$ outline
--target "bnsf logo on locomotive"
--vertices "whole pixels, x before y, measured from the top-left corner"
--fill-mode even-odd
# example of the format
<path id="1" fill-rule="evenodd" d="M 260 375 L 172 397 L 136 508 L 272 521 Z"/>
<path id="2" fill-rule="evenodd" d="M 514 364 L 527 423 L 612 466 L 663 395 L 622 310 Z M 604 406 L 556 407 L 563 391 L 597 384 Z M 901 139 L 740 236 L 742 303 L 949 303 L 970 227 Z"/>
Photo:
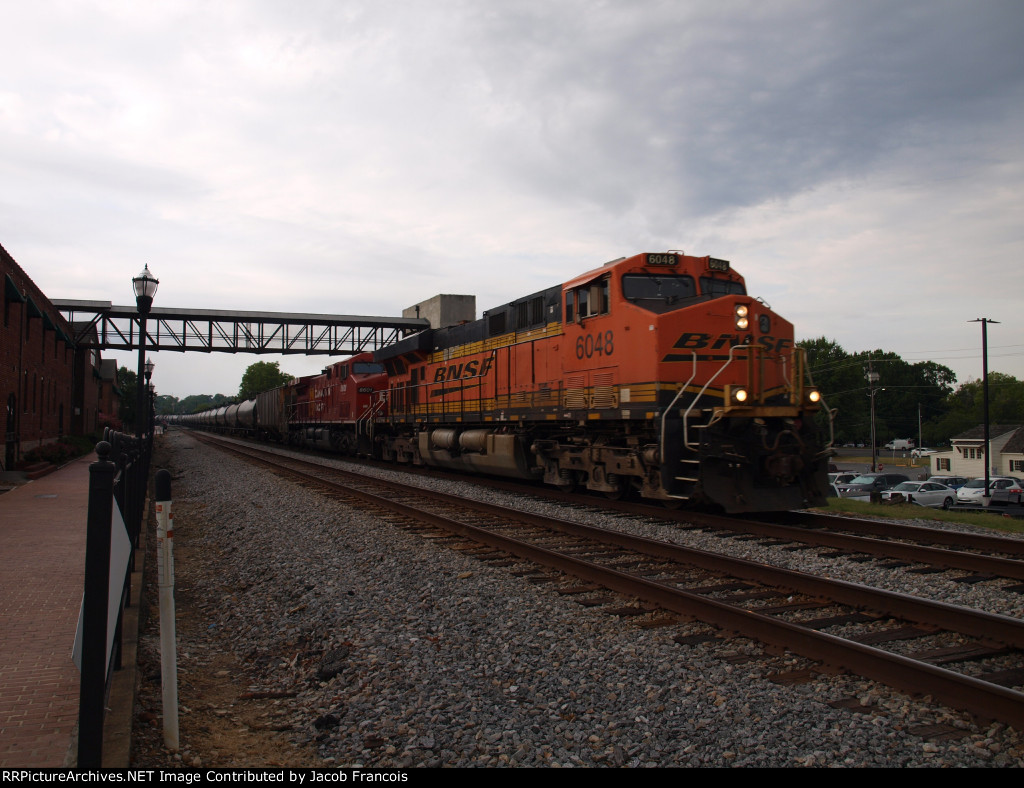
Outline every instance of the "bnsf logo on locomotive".
<path id="1" fill-rule="evenodd" d="M 792 340 L 788 338 L 777 338 L 767 335 L 756 339 L 751 333 L 744 336 L 738 334 L 722 333 L 716 337 L 703 333 L 688 332 L 682 334 L 673 346 L 677 349 L 710 349 L 715 350 L 738 345 L 758 344 L 766 350 L 782 351 L 793 345 Z"/>
<path id="2" fill-rule="evenodd" d="M 435 372 L 434 382 L 439 383 L 452 380 L 475 377 L 485 377 L 491 369 L 493 362 L 493 355 L 483 360 L 476 359 L 463 364 L 455 364 L 445 367 L 439 367 Z"/>

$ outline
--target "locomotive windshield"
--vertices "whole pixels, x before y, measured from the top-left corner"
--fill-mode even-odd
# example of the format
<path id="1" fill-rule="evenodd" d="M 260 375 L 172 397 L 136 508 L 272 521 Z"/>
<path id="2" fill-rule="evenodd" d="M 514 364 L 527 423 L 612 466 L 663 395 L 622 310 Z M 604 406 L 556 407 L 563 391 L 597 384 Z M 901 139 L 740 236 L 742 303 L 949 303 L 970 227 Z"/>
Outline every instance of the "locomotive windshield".
<path id="1" fill-rule="evenodd" d="M 690 300 L 697 296 L 695 281 L 691 275 L 637 273 L 623 275 L 622 280 L 623 297 L 630 302 L 639 302 L 638 305 L 657 313 L 667 312 L 678 307 L 681 302 Z"/>
<path id="2" fill-rule="evenodd" d="M 383 374 L 385 370 L 383 363 L 365 362 L 353 362 L 352 367 L 352 374 L 358 375 L 361 374 Z"/>
<path id="3" fill-rule="evenodd" d="M 700 282 L 701 292 L 706 296 L 711 296 L 715 297 L 729 295 L 746 295 L 745 286 L 740 282 L 709 277 L 701 277 Z"/>

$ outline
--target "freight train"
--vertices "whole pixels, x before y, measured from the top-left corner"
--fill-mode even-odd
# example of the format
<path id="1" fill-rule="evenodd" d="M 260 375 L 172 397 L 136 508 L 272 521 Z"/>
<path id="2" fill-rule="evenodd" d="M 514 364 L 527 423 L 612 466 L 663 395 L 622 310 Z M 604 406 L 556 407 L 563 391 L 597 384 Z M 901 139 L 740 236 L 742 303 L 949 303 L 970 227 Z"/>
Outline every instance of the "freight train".
<path id="1" fill-rule="evenodd" d="M 397 462 L 539 481 L 565 489 L 585 488 L 614 498 L 631 493 L 672 506 L 687 505 L 733 513 L 792 509 L 825 504 L 832 419 L 806 370 L 803 350 L 795 345 L 792 324 L 747 292 L 744 279 L 726 260 L 671 251 L 620 258 L 570 280 L 452 324 L 439 324 L 377 351 L 355 356 L 243 403 L 176 420 L 187 425 L 245 432 L 264 438 Z"/>

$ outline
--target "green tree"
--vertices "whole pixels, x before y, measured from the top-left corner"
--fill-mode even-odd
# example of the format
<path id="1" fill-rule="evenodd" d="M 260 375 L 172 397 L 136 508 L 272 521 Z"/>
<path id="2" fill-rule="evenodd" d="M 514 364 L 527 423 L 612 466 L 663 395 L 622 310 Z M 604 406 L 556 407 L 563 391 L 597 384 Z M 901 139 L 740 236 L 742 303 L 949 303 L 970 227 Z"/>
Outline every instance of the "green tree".
<path id="1" fill-rule="evenodd" d="M 273 389 L 288 383 L 291 379 L 290 375 L 281 371 L 279 367 L 279 362 L 256 362 L 248 367 L 243 376 L 238 394 L 239 399 L 246 400 L 254 397 L 259 393 Z"/>
<path id="2" fill-rule="evenodd" d="M 836 411 L 835 438 L 838 443 L 853 442 L 866 439 L 869 434 L 869 401 L 867 395 L 867 386 L 859 361 L 848 353 L 837 343 L 822 336 L 816 339 L 798 342 L 806 351 L 808 369 L 815 384 L 822 393 L 827 407 Z"/>
<path id="3" fill-rule="evenodd" d="M 182 414 L 190 414 L 203 411 L 213 407 L 220 407 L 231 402 L 232 399 L 220 393 L 213 395 L 206 394 L 196 395 L 190 395 L 182 399 L 178 402 L 176 412 Z"/>
<path id="4" fill-rule="evenodd" d="M 177 398 L 171 395 L 157 395 L 155 405 L 156 415 L 164 415 L 175 414 L 180 412 L 178 408 L 179 402 Z"/>
<path id="5" fill-rule="evenodd" d="M 956 381 L 955 374 L 948 368 L 933 362 L 908 363 L 896 354 L 880 350 L 849 354 L 834 341 L 822 337 L 797 343 L 806 350 L 808 368 L 815 383 L 822 392 L 829 409 L 836 409 L 835 438 L 837 443 L 868 442 L 871 430 L 871 389 L 867 380 L 869 369 L 879 375 L 875 388 L 875 420 L 876 436 L 881 444 L 896 437 L 917 439 L 920 423 L 922 434 L 927 441 L 934 440 L 923 425 L 943 418 L 948 408 L 947 401 Z"/>
<path id="6" fill-rule="evenodd" d="M 123 366 L 118 369 L 117 378 L 117 386 L 121 393 L 121 401 L 119 415 L 125 430 L 133 431 L 135 422 L 137 387 L 137 373 Z"/>
<path id="7" fill-rule="evenodd" d="M 937 444 L 946 443 L 953 437 L 984 422 L 984 388 L 982 380 L 973 380 L 963 384 L 945 398 L 944 414 L 932 424 L 926 434 L 929 440 Z M 989 424 L 1024 424 L 1024 382 L 1010 375 L 994 372 L 989 374 Z"/>

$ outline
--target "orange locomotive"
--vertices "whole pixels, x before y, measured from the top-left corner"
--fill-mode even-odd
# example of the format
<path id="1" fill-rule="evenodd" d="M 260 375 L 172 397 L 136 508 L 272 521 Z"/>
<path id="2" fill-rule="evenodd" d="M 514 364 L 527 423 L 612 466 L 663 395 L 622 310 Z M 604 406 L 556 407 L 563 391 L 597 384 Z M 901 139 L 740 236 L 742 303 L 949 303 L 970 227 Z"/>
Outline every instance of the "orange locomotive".
<path id="1" fill-rule="evenodd" d="M 804 352 L 794 345 L 793 325 L 747 294 L 743 278 L 724 260 L 672 252 L 640 254 L 616 260 L 570 281 L 485 312 L 482 319 L 422 332 L 373 354 L 388 370 L 388 404 L 373 424 L 373 453 L 386 459 L 544 481 L 568 489 L 579 486 L 615 497 L 634 490 L 646 498 L 720 508 L 728 512 L 783 510 L 824 503 L 830 442 L 822 440 L 814 416 L 822 409 L 818 392 L 805 383 Z"/>

